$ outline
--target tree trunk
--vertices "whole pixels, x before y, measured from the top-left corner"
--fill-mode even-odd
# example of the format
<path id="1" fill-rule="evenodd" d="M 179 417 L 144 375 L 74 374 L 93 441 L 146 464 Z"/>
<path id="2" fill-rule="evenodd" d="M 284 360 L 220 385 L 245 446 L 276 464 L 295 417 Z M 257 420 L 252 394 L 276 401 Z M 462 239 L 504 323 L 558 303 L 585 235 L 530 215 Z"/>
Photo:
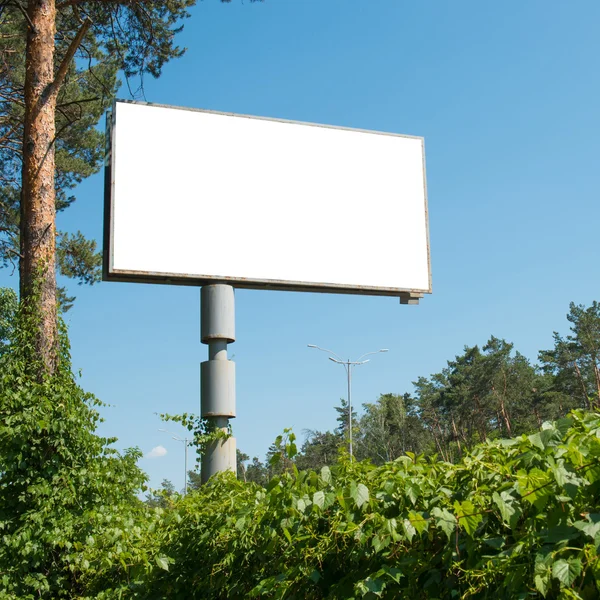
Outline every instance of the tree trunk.
<path id="1" fill-rule="evenodd" d="M 572 364 L 573 364 L 577 377 L 581 384 L 584 401 L 587 406 L 588 410 L 592 410 L 593 406 L 591 400 L 588 395 L 586 385 L 577 362 L 574 359 Z"/>
<path id="2" fill-rule="evenodd" d="M 462 458 L 462 449 L 459 436 L 455 422 L 454 417 L 452 417 L 451 422 L 455 439 L 457 443 L 460 458 L 461 456 Z"/>
<path id="3" fill-rule="evenodd" d="M 25 102 L 21 214 L 21 242 L 20 283 L 21 300 L 27 303 L 36 325 L 35 352 L 48 373 L 53 373 L 56 368 L 58 353 L 56 284 L 55 269 L 55 163 L 54 152 L 56 92 L 51 90 L 54 74 L 55 0 L 29 0 L 27 10 L 30 21 L 26 50 Z"/>
<path id="4" fill-rule="evenodd" d="M 478 414 L 478 422 L 477 427 L 482 442 L 487 442 L 487 435 L 485 422 L 486 422 L 485 416 L 481 407 L 479 400 L 479 397 L 476 393 L 473 397 L 477 414 Z"/>
<path id="5" fill-rule="evenodd" d="M 597 401 L 595 402 L 596 408 L 600 408 L 600 369 L 598 366 L 598 362 L 596 354 L 592 354 L 592 360 L 595 378 L 596 384 Z"/>
<path id="6" fill-rule="evenodd" d="M 432 431 L 437 448 L 443 459 L 447 462 L 449 462 L 447 456 L 444 452 L 441 443 L 443 438 L 443 434 L 440 426 L 436 411 L 433 409 L 433 424 Z M 437 428 L 438 435 L 436 435 L 436 430 Z"/>
<path id="7" fill-rule="evenodd" d="M 504 425 L 505 430 L 508 437 L 512 437 L 512 430 L 510 418 L 506 409 L 504 398 L 506 390 L 506 376 L 505 379 L 505 385 L 504 394 L 502 395 L 499 394 L 494 386 L 492 386 L 492 390 L 498 401 L 500 410 L 501 421 Z"/>

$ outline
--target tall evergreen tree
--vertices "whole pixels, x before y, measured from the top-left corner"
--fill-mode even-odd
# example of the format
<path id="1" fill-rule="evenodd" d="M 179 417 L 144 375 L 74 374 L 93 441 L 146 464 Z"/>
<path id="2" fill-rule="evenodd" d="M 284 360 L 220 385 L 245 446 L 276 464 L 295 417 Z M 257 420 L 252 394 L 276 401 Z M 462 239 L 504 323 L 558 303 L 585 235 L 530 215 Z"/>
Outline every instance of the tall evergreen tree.
<path id="1" fill-rule="evenodd" d="M 513 344 L 492 336 L 480 351 L 479 346 L 465 347 L 463 354 L 448 362 L 446 368 L 428 378 L 421 377 L 415 384 L 419 416 L 432 436 L 438 452 L 447 460 L 455 460 L 474 444 L 496 437 L 508 437 L 534 429 L 543 421 L 564 414 L 564 404 L 550 386 L 548 376 L 538 372 L 521 353 L 514 351 Z"/>
<path id="2" fill-rule="evenodd" d="M 188 485 L 187 483 L 188 492 L 199 489 L 202 485 L 200 472 L 195 470 L 189 470 L 188 473 Z"/>
<path id="3" fill-rule="evenodd" d="M 155 508 L 157 507 L 164 508 L 168 507 L 169 500 L 175 493 L 175 488 L 172 482 L 167 479 L 162 479 L 161 486 L 158 490 L 152 490 L 146 494 L 146 502 L 150 507 Z"/>
<path id="4" fill-rule="evenodd" d="M 238 449 L 236 449 L 236 468 L 237 478 L 246 481 L 246 467 L 245 463 L 249 460 L 249 455 L 245 453 Z"/>
<path id="5" fill-rule="evenodd" d="M 422 376 L 417 379 L 413 384 L 415 388 L 415 395 L 419 414 L 425 428 L 433 438 L 436 450 L 442 459 L 448 461 L 451 459 L 449 445 L 450 438 L 449 421 L 446 410 L 442 403 L 442 392 L 445 386 L 444 376 L 441 374 L 434 374 L 429 378 Z"/>
<path id="6" fill-rule="evenodd" d="M 252 460 L 246 469 L 246 481 L 256 483 L 259 485 L 266 486 L 268 482 L 269 478 L 268 469 L 256 456 Z"/>
<path id="7" fill-rule="evenodd" d="M 337 414 L 336 420 L 338 424 L 334 432 L 343 439 L 347 439 L 349 432 L 349 410 L 348 401 L 341 397 L 339 405 L 334 407 Z M 357 414 L 354 406 L 352 408 L 352 413 L 353 433 L 357 423 Z"/>
<path id="8" fill-rule="evenodd" d="M 379 464 L 396 459 L 408 452 L 419 454 L 430 448 L 431 439 L 422 422 L 417 412 L 414 400 L 409 394 L 399 395 L 389 393 L 380 395 L 375 403 L 367 403 L 363 405 L 365 412 L 360 418 L 360 436 L 356 445 L 358 459 L 368 459 L 374 464 Z"/>
<path id="9" fill-rule="evenodd" d="M 175 37 L 195 0 L 26 0 L 5 0 L 0 7 L 0 264 L 19 266 L 21 299 L 28 299 L 32 313 L 39 321 L 35 349 L 47 372 L 54 372 L 58 358 L 56 264 L 62 273 L 90 284 L 98 279 L 100 262 L 94 242 L 85 239 L 81 233 L 66 235 L 56 231 L 56 213 L 68 207 L 75 200 L 71 190 L 83 179 L 99 169 L 103 156 L 103 136 L 95 127 L 119 87 L 118 73 L 122 71 L 128 84 L 136 78 L 140 85 L 132 93 L 142 93 L 144 75 L 159 76 L 165 63 L 185 52 L 175 44 Z"/>
<path id="10" fill-rule="evenodd" d="M 570 304 L 567 320 L 571 323 L 571 334 L 564 338 L 554 331 L 554 348 L 540 352 L 539 357 L 545 372 L 552 375 L 555 379 L 554 390 L 565 394 L 570 398 L 569 407 L 577 406 L 592 409 L 600 409 L 600 303 L 595 300 L 589 308 L 581 305 Z"/>
<path id="11" fill-rule="evenodd" d="M 330 432 L 309 431 L 306 439 L 301 448 L 296 460 L 296 464 L 299 470 L 317 470 L 325 466 L 329 466 L 333 464 L 337 461 L 340 446 L 343 444 L 343 439 L 338 434 Z"/>

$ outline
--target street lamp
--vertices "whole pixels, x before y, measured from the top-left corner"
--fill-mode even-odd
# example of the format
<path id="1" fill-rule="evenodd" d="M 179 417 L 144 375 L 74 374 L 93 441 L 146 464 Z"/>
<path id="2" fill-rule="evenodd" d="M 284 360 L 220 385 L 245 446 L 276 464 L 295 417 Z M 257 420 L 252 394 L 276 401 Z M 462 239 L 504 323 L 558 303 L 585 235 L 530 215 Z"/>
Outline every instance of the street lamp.
<path id="1" fill-rule="evenodd" d="M 181 438 L 172 432 L 164 429 L 159 429 L 158 431 L 167 433 L 172 435 L 172 439 L 182 442 L 184 445 L 185 450 L 184 455 L 184 466 L 185 470 L 184 483 L 184 495 L 187 495 L 187 481 L 188 477 L 187 462 L 187 450 L 192 441 L 187 438 Z"/>
<path id="2" fill-rule="evenodd" d="M 343 365 L 347 374 L 348 400 L 349 442 L 349 452 L 351 460 L 353 456 L 352 431 L 352 409 L 351 392 L 352 368 L 369 362 L 369 359 L 363 360 L 366 356 L 384 352 L 388 352 L 388 349 L 381 349 L 363 354 L 355 361 L 350 361 L 350 358 L 346 361 L 342 360 L 338 355 L 331 351 L 312 344 L 308 344 L 309 348 L 320 350 L 334 356 L 329 356 L 329 360 L 337 364 Z"/>

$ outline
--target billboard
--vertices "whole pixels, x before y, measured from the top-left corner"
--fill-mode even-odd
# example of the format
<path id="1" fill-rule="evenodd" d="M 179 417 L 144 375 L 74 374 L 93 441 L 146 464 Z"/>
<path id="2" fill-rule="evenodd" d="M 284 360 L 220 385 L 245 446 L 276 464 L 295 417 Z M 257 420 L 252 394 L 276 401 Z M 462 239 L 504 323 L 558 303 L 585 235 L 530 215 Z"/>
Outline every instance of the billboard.
<path id="1" fill-rule="evenodd" d="M 225 283 L 234 287 L 397 296 L 406 301 L 431 292 L 426 183 L 423 138 L 133 102 L 116 101 L 107 122 L 107 155 L 105 182 L 104 280 L 194 285 Z"/>

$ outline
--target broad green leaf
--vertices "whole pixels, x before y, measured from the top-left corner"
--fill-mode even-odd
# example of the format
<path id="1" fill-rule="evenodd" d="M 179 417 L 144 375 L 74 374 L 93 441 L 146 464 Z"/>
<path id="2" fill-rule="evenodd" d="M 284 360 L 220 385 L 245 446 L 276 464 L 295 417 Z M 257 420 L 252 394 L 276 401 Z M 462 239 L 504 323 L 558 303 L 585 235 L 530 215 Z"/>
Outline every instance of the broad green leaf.
<path id="1" fill-rule="evenodd" d="M 531 435 L 528 436 L 529 441 L 535 446 L 543 450 L 545 449 L 544 442 L 543 444 L 539 431 L 538 433 Z"/>
<path id="2" fill-rule="evenodd" d="M 372 539 L 371 545 L 375 550 L 377 552 L 387 547 L 390 541 L 390 537 L 386 535 L 382 536 L 376 534 Z"/>
<path id="3" fill-rule="evenodd" d="M 535 557 L 535 575 L 534 580 L 537 591 L 538 590 L 545 598 L 551 586 L 551 576 L 552 552 L 538 552 Z"/>
<path id="4" fill-rule="evenodd" d="M 363 483 L 359 483 L 356 487 L 356 490 L 352 497 L 353 497 L 358 508 L 360 508 L 369 501 L 369 491 L 367 487 Z"/>
<path id="5" fill-rule="evenodd" d="M 535 573 L 539 574 L 543 574 L 550 573 L 553 560 L 552 552 L 548 551 L 544 552 L 542 551 L 535 554 Z"/>
<path id="6" fill-rule="evenodd" d="M 325 495 L 324 509 L 325 509 L 331 506 L 335 503 L 336 499 L 335 493 L 333 492 L 327 492 Z"/>
<path id="7" fill-rule="evenodd" d="M 390 518 L 392 519 L 385 519 L 385 530 L 389 533 L 394 537 L 395 534 L 397 534 L 398 526 L 397 520 L 394 518 Z"/>
<path id="8" fill-rule="evenodd" d="M 416 533 L 416 529 L 413 525 L 409 519 L 404 519 L 403 522 L 403 527 L 406 537 L 407 538 L 409 542 L 411 542 Z"/>
<path id="9" fill-rule="evenodd" d="M 556 427 L 563 437 L 565 436 L 569 428 L 573 426 L 573 419 L 570 417 L 567 417 L 559 419 L 554 423 Z"/>
<path id="10" fill-rule="evenodd" d="M 324 492 L 322 490 L 315 492 L 313 496 L 313 504 L 318 507 L 318 508 L 323 509 L 325 501 L 325 496 Z"/>
<path id="11" fill-rule="evenodd" d="M 595 538 L 600 531 L 600 521 L 593 522 L 587 521 L 578 521 L 573 524 L 575 528 L 579 529 L 585 534 L 593 539 Z"/>
<path id="12" fill-rule="evenodd" d="M 446 509 L 440 509 L 439 507 L 435 507 L 432 511 L 432 515 L 435 519 L 436 525 L 441 528 L 449 539 L 450 539 L 455 530 L 456 524 L 456 520 L 455 516 Z"/>
<path id="13" fill-rule="evenodd" d="M 479 513 L 471 501 L 466 500 L 462 502 L 455 501 L 454 506 L 459 525 L 462 525 L 469 536 L 473 537 L 473 534 L 482 520 L 484 516 L 480 513 Z"/>
<path id="14" fill-rule="evenodd" d="M 552 566 L 552 576 L 556 579 L 560 581 L 561 585 L 568 587 L 570 587 L 580 574 L 582 570 L 582 564 L 580 559 L 569 558 L 568 560 L 560 559 L 554 562 Z"/>
<path id="15" fill-rule="evenodd" d="M 557 429 L 551 424 L 545 424 L 549 426 L 541 429 L 543 430 L 539 434 L 542 442 L 545 448 L 554 447 L 561 441 L 562 436 L 561 432 Z"/>
<path id="16" fill-rule="evenodd" d="M 387 575 L 394 581 L 398 584 L 403 575 L 401 570 L 397 568 L 385 565 L 382 569 L 383 574 Z"/>
<path id="17" fill-rule="evenodd" d="M 514 497 L 505 491 L 499 494 L 495 491 L 492 495 L 492 499 L 498 508 L 500 512 L 503 522 L 510 527 L 514 527 L 520 515 L 520 511 L 517 506 Z"/>
<path id="18" fill-rule="evenodd" d="M 292 459 L 296 456 L 297 452 L 297 448 L 296 444 L 292 442 L 286 445 L 286 454 L 288 458 Z"/>
<path id="19" fill-rule="evenodd" d="M 559 486 L 565 489 L 567 493 L 570 497 L 574 497 L 578 489 L 583 481 L 574 473 L 570 472 L 565 468 L 562 459 L 558 465 L 552 469 L 554 477 Z"/>
<path id="20" fill-rule="evenodd" d="M 552 481 L 549 474 L 536 467 L 529 471 L 521 470 L 517 472 L 517 483 L 522 497 L 528 502 L 535 505 L 538 510 L 542 510 L 547 502 L 548 498 L 552 493 L 552 489 L 549 485 Z"/>
<path id="21" fill-rule="evenodd" d="M 579 531 L 574 527 L 567 525 L 557 525 L 542 531 L 540 535 L 544 542 L 544 543 L 559 544 L 567 542 L 570 540 L 578 538 L 580 535 Z"/>
<path id="22" fill-rule="evenodd" d="M 156 557 L 156 563 L 158 567 L 166 571 L 170 570 L 169 569 L 169 564 L 168 559 L 165 555 L 160 555 Z"/>
<path id="23" fill-rule="evenodd" d="M 419 486 L 416 482 L 412 481 L 407 481 L 405 490 L 407 496 L 413 505 L 415 505 L 421 491 Z"/>
<path id="24" fill-rule="evenodd" d="M 534 578 L 535 587 L 539 591 L 541 595 L 545 598 L 547 594 L 550 587 L 550 579 L 549 575 L 543 575 L 537 574 Z"/>
<path id="25" fill-rule="evenodd" d="M 322 466 L 320 473 L 321 478 L 325 484 L 330 484 L 332 480 L 330 467 L 326 466 Z"/>
<path id="26" fill-rule="evenodd" d="M 423 514 L 411 511 L 410 510 L 408 517 L 411 523 L 419 534 L 422 534 L 428 527 L 428 522 L 425 518 Z"/>
<path id="27" fill-rule="evenodd" d="M 369 577 L 355 584 L 355 590 L 363 597 L 373 593 L 376 597 L 381 597 L 383 592 L 385 588 L 385 582 L 384 582 L 378 578 L 373 579 L 374 578 Z"/>

